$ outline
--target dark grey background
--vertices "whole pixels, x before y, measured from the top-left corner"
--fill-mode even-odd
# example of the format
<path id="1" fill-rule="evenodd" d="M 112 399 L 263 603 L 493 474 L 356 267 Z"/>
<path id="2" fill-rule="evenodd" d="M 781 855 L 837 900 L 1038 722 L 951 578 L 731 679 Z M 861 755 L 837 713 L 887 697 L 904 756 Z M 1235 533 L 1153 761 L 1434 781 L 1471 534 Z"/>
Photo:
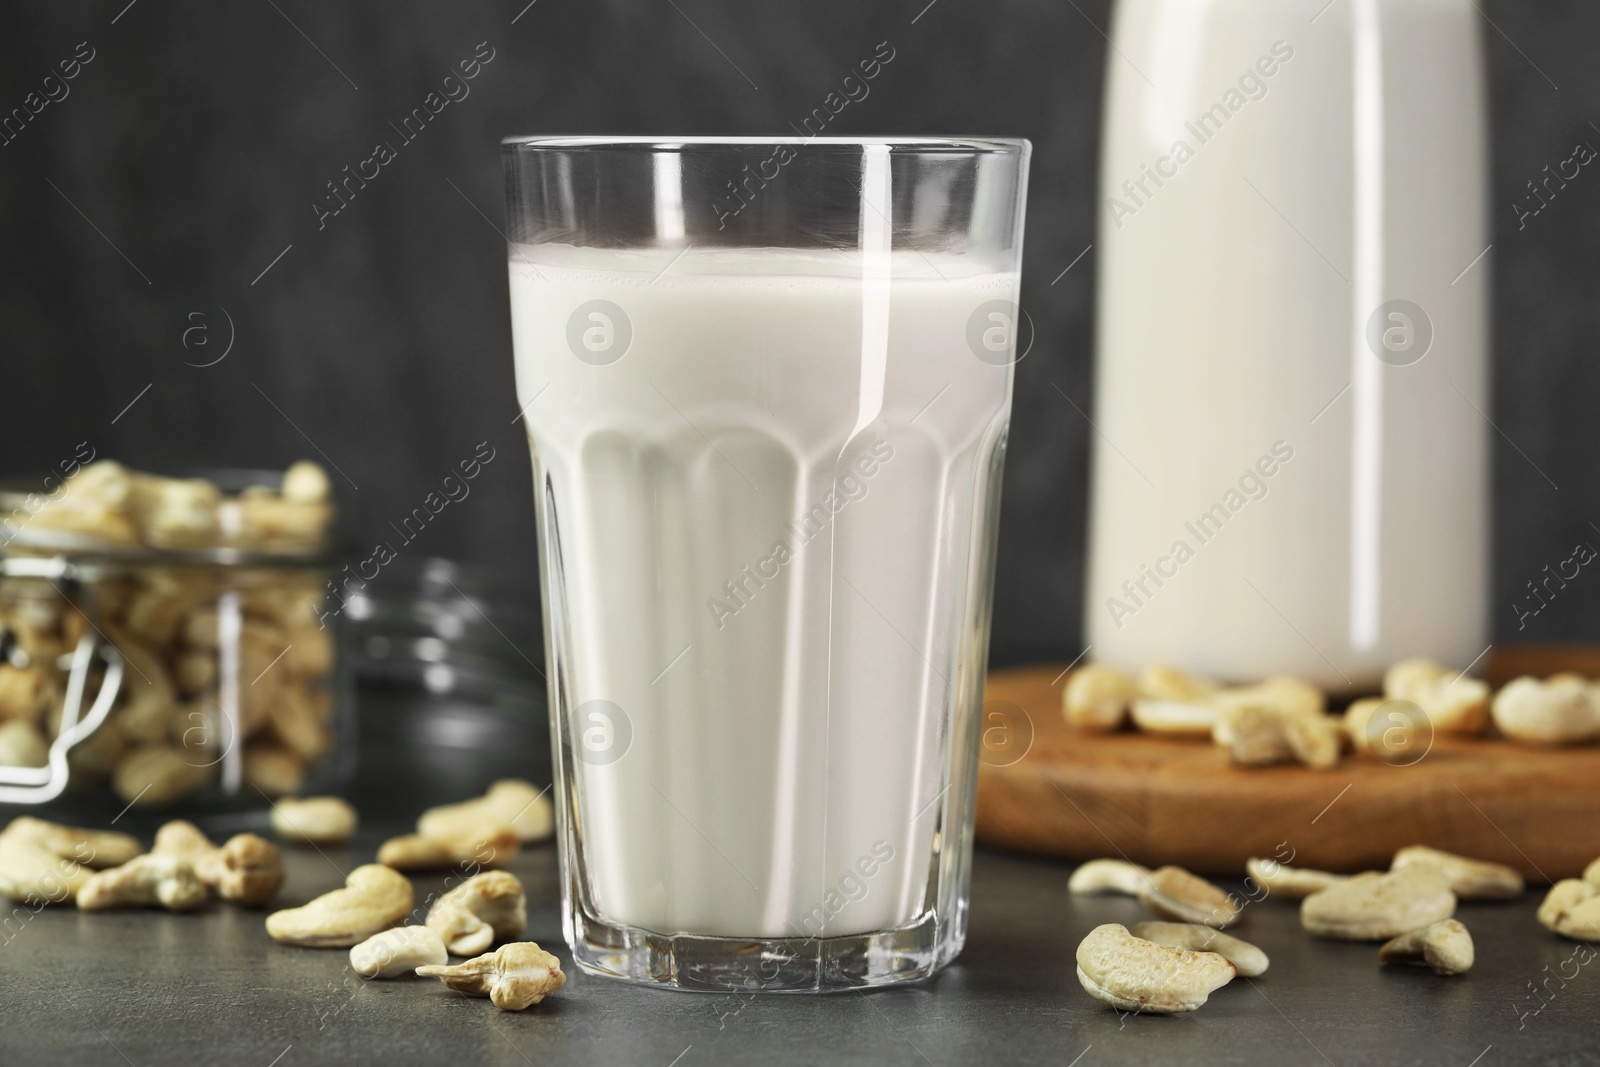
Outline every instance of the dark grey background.
<path id="1" fill-rule="evenodd" d="M 528 461 L 513 401 L 497 143 L 507 133 L 782 134 L 885 39 L 897 52 L 864 101 L 846 108 L 829 132 L 1023 135 L 1035 141 L 1023 295 L 1039 338 L 1019 369 L 1002 523 L 994 660 L 1073 657 L 1081 647 L 1079 615 L 1089 426 L 1051 384 L 1089 408 L 1095 252 L 1054 280 L 1094 239 L 1096 153 L 1109 12 L 1107 0 L 912 0 L 906 3 L 674 0 L 525 0 L 316 4 L 301 0 L 238 0 L 229 4 L 115 0 L 82 4 L 10 4 L 0 18 L 0 113 L 9 112 L 84 40 L 96 57 L 0 154 L 0 468 L 41 471 L 70 456 L 80 441 L 137 466 L 278 465 L 321 451 L 352 482 L 368 541 L 410 510 L 481 440 L 498 451 L 468 500 L 448 507 L 409 550 L 534 571 L 534 523 Z M 1579 138 L 1600 146 L 1600 7 L 1590 2 L 1484 0 L 1483 34 L 1493 85 L 1497 636 L 1547 639 L 1600 634 L 1600 581 L 1573 583 L 1519 635 L 1511 604 L 1528 580 L 1600 532 L 1591 439 L 1600 367 L 1591 356 L 1600 309 L 1600 178 L 1587 170 L 1520 232 L 1511 202 L 1544 167 L 1568 157 Z M 345 210 L 319 232 L 312 202 L 484 40 L 495 52 L 465 100 L 452 104 Z M 224 308 L 237 336 L 226 360 L 204 369 L 228 338 Z"/>

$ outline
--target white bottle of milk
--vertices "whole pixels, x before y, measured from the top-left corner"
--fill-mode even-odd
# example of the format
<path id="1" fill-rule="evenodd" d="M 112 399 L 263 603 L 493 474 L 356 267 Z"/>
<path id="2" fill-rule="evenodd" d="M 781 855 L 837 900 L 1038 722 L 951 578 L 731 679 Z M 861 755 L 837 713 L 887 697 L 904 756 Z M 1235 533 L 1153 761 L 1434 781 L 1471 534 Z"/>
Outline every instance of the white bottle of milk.
<path id="1" fill-rule="evenodd" d="M 1096 425 L 1086 623 L 1091 658 L 1132 668 L 1157 660 L 1232 681 L 1290 672 L 1345 692 L 1371 687 L 1394 659 L 1423 654 L 1464 669 L 1487 648 L 1488 450 L 1486 143 L 1478 12 L 1462 0 L 1119 0 L 1112 37 L 1102 167 Z"/>

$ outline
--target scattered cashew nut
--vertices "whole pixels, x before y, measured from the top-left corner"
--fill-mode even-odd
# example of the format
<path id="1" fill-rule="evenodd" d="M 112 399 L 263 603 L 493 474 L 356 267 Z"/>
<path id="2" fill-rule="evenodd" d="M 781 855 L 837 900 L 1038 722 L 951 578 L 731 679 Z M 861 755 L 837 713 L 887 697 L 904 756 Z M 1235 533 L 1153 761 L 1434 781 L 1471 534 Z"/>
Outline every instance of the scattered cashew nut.
<path id="1" fill-rule="evenodd" d="M 1600 887 L 1587 879 L 1563 879 L 1554 884 L 1537 910 L 1537 920 L 1548 929 L 1575 940 L 1600 941 Z M 0 848 L 5 844 L 0 837 Z"/>
<path id="2" fill-rule="evenodd" d="M 406 926 L 387 930 L 374 934 L 350 949 L 350 965 L 357 974 L 370 979 L 390 979 L 413 973 L 420 966 L 447 964 L 448 954 L 444 942 L 437 931 L 425 926 Z"/>
<path id="3" fill-rule="evenodd" d="M 1326 697 L 1322 690 L 1305 680 L 1291 676 L 1275 676 L 1255 684 L 1219 689 L 1209 699 L 1224 709 L 1241 703 L 1268 707 L 1286 716 L 1321 716 L 1326 711 Z"/>
<path id="4" fill-rule="evenodd" d="M 1384 944 L 1379 951 L 1380 962 L 1406 963 L 1430 966 L 1439 975 L 1456 975 L 1464 973 L 1472 967 L 1475 957 L 1474 945 L 1468 929 L 1456 919 L 1446 919 L 1395 937 Z"/>
<path id="5" fill-rule="evenodd" d="M 1221 711 L 1213 724 L 1212 739 L 1219 746 L 1226 750 L 1232 762 L 1246 766 L 1260 766 L 1291 761 L 1295 756 L 1288 742 L 1286 717 L 1269 706 L 1241 702 L 1232 704 Z"/>
<path id="6" fill-rule="evenodd" d="M 1134 724 L 1146 732 L 1174 736 L 1203 737 L 1209 735 L 1218 711 L 1210 699 L 1220 688 L 1209 680 L 1194 677 L 1164 663 L 1145 666 L 1138 678 L 1137 697 L 1133 702 L 1131 711 Z"/>
<path id="7" fill-rule="evenodd" d="M 214 845 L 205 834 L 191 823 L 179 820 L 165 824 L 157 832 L 152 854 L 174 856 L 188 861 L 203 885 L 215 891 L 223 899 L 253 907 L 265 906 L 281 885 L 284 875 L 280 853 L 276 845 L 252 833 L 235 834 L 221 847 Z"/>
<path id="8" fill-rule="evenodd" d="M 1153 871 L 1131 862 L 1109 859 L 1098 859 L 1082 863 L 1068 881 L 1068 891 L 1075 894 L 1111 893 L 1134 896 L 1147 908 L 1166 919 L 1218 928 L 1230 925 L 1239 919 L 1239 908 L 1230 895 L 1201 878 L 1179 867 L 1168 865 Z"/>
<path id="9" fill-rule="evenodd" d="M 1434 730 L 1439 733 L 1464 734 L 1480 734 L 1488 721 L 1490 688 L 1484 681 L 1466 676 L 1430 660 L 1417 658 L 1401 661 L 1391 666 L 1384 675 L 1384 693 L 1387 698 L 1409 700 L 1425 712 Z"/>
<path id="10" fill-rule="evenodd" d="M 1477 860 L 1421 845 L 1399 849 L 1392 860 L 1391 871 L 1413 866 L 1428 866 L 1442 873 L 1458 900 L 1496 900 L 1513 899 L 1521 895 L 1525 888 L 1525 881 L 1520 872 L 1503 864 Z"/>
<path id="11" fill-rule="evenodd" d="M 1228 983 L 1236 974 L 1235 966 L 1216 952 L 1172 948 L 1136 936 L 1119 924 L 1106 924 L 1093 929 L 1078 946 L 1076 954 L 1077 975 L 1081 984 L 1093 997 L 1121 1010 L 1156 1013 L 1175 1013 L 1195 1010 L 1205 1003 L 1210 993 Z"/>
<path id="12" fill-rule="evenodd" d="M 341 798 L 329 796 L 281 799 L 274 804 L 270 821 L 275 832 L 284 840 L 301 841 L 317 845 L 344 843 L 355 833 L 359 817 L 354 808 Z"/>
<path id="13" fill-rule="evenodd" d="M 1076 895 L 1113 893 L 1131 896 L 1138 896 L 1148 886 L 1150 871 L 1146 868 L 1123 860 L 1097 859 L 1081 863 L 1069 879 L 1067 890 Z"/>
<path id="14" fill-rule="evenodd" d="M 1319 711 L 1288 710 L 1285 706 L 1256 698 L 1228 697 L 1213 726 L 1212 739 L 1227 751 L 1232 761 L 1245 766 L 1255 766 L 1294 761 L 1319 769 L 1331 768 L 1339 762 L 1342 750 L 1342 740 L 1337 722 Z"/>
<path id="15" fill-rule="evenodd" d="M 315 947 L 351 947 L 400 921 L 412 908 L 413 892 L 409 880 L 394 870 L 381 864 L 367 864 L 352 870 L 346 881 L 346 887 L 320 896 L 301 907 L 279 911 L 267 917 L 265 926 L 270 936 L 281 943 Z"/>
<path id="16" fill-rule="evenodd" d="M 438 931 L 451 955 L 472 956 L 485 952 L 497 942 L 515 940 L 526 931 L 525 892 L 517 877 L 504 871 L 489 871 L 475 875 L 444 894 L 431 906 L 425 921 L 428 928 Z"/>
<path id="17" fill-rule="evenodd" d="M 1456 899 L 1445 877 L 1431 866 L 1412 866 L 1389 872 L 1355 877 L 1306 896 L 1301 905 L 1302 926 L 1316 937 L 1347 940 L 1385 940 L 1455 915 Z"/>
<path id="18" fill-rule="evenodd" d="M 1138 688 L 1133 678 L 1121 671 L 1105 665 L 1090 664 L 1071 672 L 1063 689 L 1063 715 L 1070 725 L 1086 730 L 1111 731 L 1121 726 L 1127 719 L 1129 706 L 1137 694 Z"/>
<path id="19" fill-rule="evenodd" d="M 531 843 L 551 836 L 553 829 L 553 807 L 547 792 L 519 779 L 504 779 L 495 782 L 482 797 L 426 810 L 418 819 L 417 832 L 424 837 L 444 839 L 466 838 L 483 834 L 498 826 L 509 827 L 520 843 Z"/>
<path id="20" fill-rule="evenodd" d="M 83 885 L 91 876 L 90 869 L 47 848 L 32 838 L 5 833 L 0 835 L 0 894 L 15 901 L 36 905 L 72 902 Z"/>
<path id="21" fill-rule="evenodd" d="M 1139 902 L 1161 917 L 1187 923 L 1195 923 L 1220 929 L 1238 921 L 1241 910 L 1229 894 L 1207 881 L 1179 867 L 1165 866 L 1151 872 L 1143 889 L 1138 895 Z"/>
<path id="22" fill-rule="evenodd" d="M 1582 679 L 1568 675 L 1559 675 L 1543 681 L 1525 675 L 1510 682 L 1495 695 L 1492 706 L 1493 719 L 1499 730 L 1511 739 L 1538 744 L 1561 744 L 1588 741 L 1600 736 L 1600 708 L 1591 694 L 1591 689 Z"/>
<path id="23" fill-rule="evenodd" d="M 397 870 L 437 870 L 458 867 L 486 866 L 491 867 L 504 865 L 518 853 L 518 839 L 508 827 L 500 826 L 471 836 L 455 838 L 432 838 L 418 834 L 404 835 L 385 841 L 378 850 L 377 862 Z"/>
<path id="24" fill-rule="evenodd" d="M 1219 715 L 1218 706 L 1207 702 L 1190 702 L 1141 697 L 1133 701 L 1131 714 L 1135 725 L 1142 731 L 1153 734 L 1182 737 L 1201 738 L 1210 736 Z"/>
<path id="25" fill-rule="evenodd" d="M 78 890 L 76 899 L 79 910 L 92 911 L 126 907 L 162 907 L 171 911 L 189 911 L 203 907 L 209 894 L 188 861 L 176 856 L 151 853 L 137 857 L 120 866 L 97 872 L 88 878 Z"/>
<path id="26" fill-rule="evenodd" d="M 59 856 L 70 858 L 87 866 L 101 868 L 121 866 L 145 851 L 136 837 L 119 832 L 99 831 L 68 826 L 28 816 L 21 816 L 12 820 L 4 830 L 5 836 L 27 838 Z"/>
<path id="27" fill-rule="evenodd" d="M 1247 875 L 1266 890 L 1269 896 L 1276 896 L 1288 900 L 1301 900 L 1313 893 L 1348 880 L 1348 876 L 1309 868 L 1295 868 L 1268 858 L 1249 858 L 1246 863 Z"/>
<path id="28" fill-rule="evenodd" d="M 542 1001 L 544 997 L 562 988 L 566 980 L 558 959 L 532 942 L 513 942 L 497 950 L 453 966 L 430 965 L 417 968 L 417 975 L 438 977 L 451 989 L 475 996 L 488 996 L 496 1007 L 504 1011 L 519 1011 Z"/>
<path id="29" fill-rule="evenodd" d="M 1150 664 L 1141 671 L 1138 681 L 1139 696 L 1154 700 L 1182 703 L 1200 703 L 1216 693 L 1219 687 L 1211 680 L 1195 677 L 1167 664 Z"/>
<path id="30" fill-rule="evenodd" d="M 1264 951 L 1254 945 L 1203 925 L 1163 921 L 1138 923 L 1130 929 L 1134 936 L 1171 948 L 1217 953 L 1233 964 L 1239 977 L 1254 977 L 1268 970 L 1269 960 Z"/>

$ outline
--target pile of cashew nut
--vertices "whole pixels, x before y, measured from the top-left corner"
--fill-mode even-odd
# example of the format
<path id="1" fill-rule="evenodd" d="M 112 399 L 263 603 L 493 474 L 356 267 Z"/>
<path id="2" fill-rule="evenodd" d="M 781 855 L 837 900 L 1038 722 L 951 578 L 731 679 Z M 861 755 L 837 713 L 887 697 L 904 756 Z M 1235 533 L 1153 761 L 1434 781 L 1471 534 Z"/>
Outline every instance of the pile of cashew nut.
<path id="1" fill-rule="evenodd" d="M 382 843 L 375 862 L 351 871 L 343 888 L 267 917 L 266 932 L 280 943 L 317 948 L 349 948 L 350 969 L 368 979 L 391 979 L 413 974 L 438 977 L 449 989 L 487 998 L 500 1010 L 518 1011 L 538 1003 L 566 983 L 558 959 L 533 942 L 519 940 L 526 931 L 526 897 L 519 879 L 498 867 L 516 855 L 520 845 L 545 840 L 553 831 L 553 807 L 545 792 L 522 780 L 496 781 L 483 796 L 425 811 L 418 820 L 416 832 Z M 272 824 L 282 838 L 318 846 L 346 842 L 356 829 L 356 813 L 336 797 L 282 799 L 273 807 Z M 460 868 L 476 871 L 431 902 L 420 923 L 406 923 L 417 915 L 411 883 L 400 871 Z M 450 957 L 470 957 L 452 966 Z"/>
<path id="2" fill-rule="evenodd" d="M 1089 664 L 1070 673 L 1063 691 L 1063 715 L 1069 724 L 1085 731 L 1114 732 L 1130 722 L 1143 733 L 1179 738 L 1211 739 L 1239 766 L 1257 766 L 1293 762 L 1320 769 L 1336 767 L 1347 747 L 1361 753 L 1416 744 L 1420 734 L 1484 735 L 1491 724 L 1507 739 L 1538 746 L 1600 741 L 1600 684 L 1568 672 L 1542 680 L 1521 676 L 1494 693 L 1486 682 L 1422 658 L 1395 663 L 1384 675 L 1383 696 L 1356 700 L 1340 716 L 1327 714 L 1326 694 L 1303 679 L 1282 676 L 1249 685 L 1227 687 L 1164 665 L 1148 665 L 1136 677 L 1107 665 Z M 1407 715 L 1395 710 L 1399 700 L 1416 709 Z"/>
<path id="3" fill-rule="evenodd" d="M 307 770 L 331 752 L 335 703 L 327 684 L 335 662 L 332 636 L 317 617 L 326 592 L 320 571 L 288 567 L 238 568 L 141 561 L 91 583 L 96 623 L 45 578 L 10 578 L 0 581 L 0 630 L 13 638 L 8 658 L 0 660 L 0 766 L 43 767 L 61 725 L 70 653 L 92 624 L 128 665 L 111 717 L 67 755 L 72 784 L 108 779 L 123 803 L 155 809 L 187 795 L 216 778 L 225 752 L 237 749 L 244 788 L 278 796 L 298 791 Z M 283 474 L 280 490 L 258 485 L 229 498 L 208 480 L 157 478 L 104 459 L 82 468 L 26 520 L 7 551 L 45 553 L 95 546 L 184 550 L 220 547 L 280 551 L 317 546 L 331 521 L 330 486 L 325 472 L 313 462 L 297 462 Z"/>
<path id="4" fill-rule="evenodd" d="M 280 944 L 349 950 L 350 970 L 368 979 L 391 979 L 414 974 L 439 978 L 451 991 L 487 998 L 500 1010 L 520 1012 L 566 984 L 559 960 L 534 942 L 521 940 L 527 929 L 525 888 L 513 873 L 490 868 L 514 855 L 518 846 L 549 838 L 553 830 L 553 807 L 546 793 L 521 780 L 502 780 L 481 797 L 425 811 L 419 819 L 417 833 L 384 844 L 377 862 L 353 868 L 341 888 L 265 917 L 265 933 Z M 64 826 L 21 816 L 0 832 L 0 895 L 33 907 L 74 903 L 82 912 L 121 908 L 160 908 L 177 913 L 203 910 L 212 896 L 247 907 L 266 908 L 284 883 L 284 868 L 279 846 L 253 833 L 238 833 L 219 846 L 189 821 L 173 821 L 161 826 L 149 851 L 132 835 Z M 359 816 L 347 802 L 335 797 L 284 798 L 274 805 L 270 825 L 283 842 L 318 847 L 345 843 L 355 834 Z M 472 872 L 437 897 L 417 907 L 413 887 L 401 869 L 444 869 Z"/>
<path id="5" fill-rule="evenodd" d="M 1518 898 L 1526 888 L 1522 875 L 1513 868 L 1418 845 L 1400 849 L 1387 870 L 1346 875 L 1289 866 L 1271 859 L 1253 858 L 1246 864 L 1246 900 L 1174 866 L 1150 870 L 1125 860 L 1099 859 L 1082 864 L 1067 883 L 1072 894 L 1118 893 L 1134 898 L 1165 922 L 1099 925 L 1084 938 L 1077 951 L 1077 974 L 1084 989 L 1097 999 L 1125 1011 L 1169 1013 L 1195 1010 L 1235 976 L 1253 978 L 1267 971 L 1268 957 L 1259 948 L 1219 931 L 1237 922 L 1249 901 L 1279 900 L 1298 903 L 1302 928 L 1317 938 L 1352 941 L 1380 941 L 1379 962 L 1425 966 L 1442 975 L 1460 975 L 1473 967 L 1475 952 L 1469 929 L 1454 917 L 1458 901 L 1503 901 Z M 1600 860 L 1596 860 L 1581 879 L 1568 879 L 1553 887 L 1537 915 L 1548 929 L 1579 940 L 1600 939 Z"/>

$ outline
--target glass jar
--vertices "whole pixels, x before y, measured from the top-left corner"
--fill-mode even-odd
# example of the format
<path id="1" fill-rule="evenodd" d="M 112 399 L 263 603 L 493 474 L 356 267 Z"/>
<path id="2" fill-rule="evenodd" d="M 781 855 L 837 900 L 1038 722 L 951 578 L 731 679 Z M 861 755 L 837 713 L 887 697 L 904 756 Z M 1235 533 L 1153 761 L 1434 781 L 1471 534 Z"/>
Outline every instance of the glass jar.
<path id="1" fill-rule="evenodd" d="M 323 478 L 321 499 L 292 499 L 294 468 L 286 475 L 223 471 L 203 480 L 156 479 L 94 464 L 49 496 L 0 490 L 0 514 L 11 516 L 0 544 L 0 803 L 43 803 L 69 792 L 77 801 L 154 809 L 180 802 L 226 805 L 231 797 L 249 803 L 330 784 L 348 773 L 353 756 L 348 675 L 341 669 L 337 612 L 324 609 L 332 589 L 334 509 Z M 114 484 L 122 474 L 147 483 L 124 499 Z M 197 518 L 215 512 L 209 533 Z M 161 509 L 186 496 L 181 508 Z"/>

